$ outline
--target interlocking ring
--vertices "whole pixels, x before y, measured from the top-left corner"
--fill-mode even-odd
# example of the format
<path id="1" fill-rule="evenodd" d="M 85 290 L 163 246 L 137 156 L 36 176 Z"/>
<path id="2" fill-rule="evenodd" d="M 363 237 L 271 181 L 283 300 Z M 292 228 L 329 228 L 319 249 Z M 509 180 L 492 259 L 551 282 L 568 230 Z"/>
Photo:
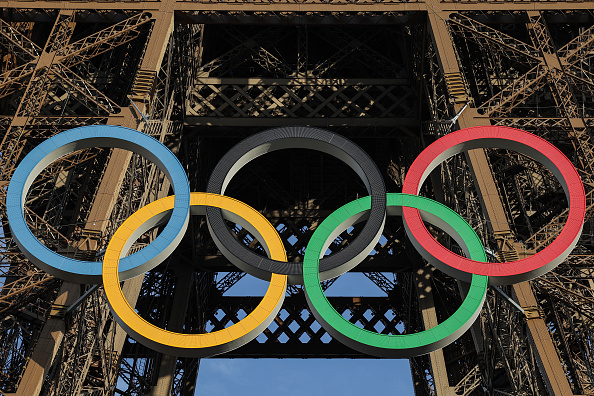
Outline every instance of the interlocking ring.
<path id="1" fill-rule="evenodd" d="M 478 148 L 504 148 L 516 151 L 529 156 L 547 167 L 557 178 L 564 190 L 569 204 L 569 212 L 566 223 L 561 232 L 553 242 L 535 255 L 516 261 L 501 263 L 485 263 L 459 256 L 444 247 L 432 238 L 423 223 L 416 209 L 404 208 L 403 215 L 406 230 L 416 249 L 432 257 L 431 263 L 443 272 L 462 280 L 469 281 L 472 274 L 488 275 L 490 284 L 501 285 L 511 284 L 529 280 L 546 273 L 564 261 L 576 245 L 582 232 L 586 209 L 586 200 L 584 187 L 577 171 L 566 156 L 556 147 L 542 138 L 524 131 L 508 127 L 488 126 L 463 129 L 444 136 L 426 148 L 415 160 L 407 172 L 403 187 L 403 193 L 417 194 L 426 178 L 442 161 L 458 153 Z"/>
<path id="2" fill-rule="evenodd" d="M 249 137 L 243 140 L 226 153 L 212 172 L 207 189 L 209 193 L 223 194 L 230 180 L 245 164 L 266 153 L 287 148 L 304 148 L 316 150 L 332 155 L 350 166 L 363 180 L 372 199 L 371 209 L 367 221 L 356 238 L 344 249 L 320 261 L 320 276 L 322 280 L 331 279 L 353 268 L 372 251 L 381 236 L 386 216 L 386 189 L 382 176 L 373 160 L 358 146 L 342 136 L 319 129 L 307 127 L 285 127 L 268 130 Z M 209 229 L 217 246 L 233 264 L 247 273 L 265 280 L 269 279 L 271 273 L 287 274 L 291 284 L 302 284 L 302 264 L 276 261 L 261 256 L 248 249 L 235 238 L 223 221 L 220 210 L 215 208 L 207 208 L 207 218 Z"/>
<path id="3" fill-rule="evenodd" d="M 122 259 L 120 266 L 120 277 L 124 280 L 142 274 L 151 269 L 171 254 L 186 231 L 189 219 L 190 196 L 189 183 L 184 169 L 175 155 L 163 144 L 146 134 L 127 128 L 115 126 L 87 126 L 66 131 L 56 135 L 37 146 L 20 162 L 11 179 L 6 197 L 7 215 L 13 238 L 24 255 L 39 268 L 57 277 L 76 283 L 101 283 L 101 262 L 75 260 L 61 255 L 51 250 L 39 241 L 33 234 L 26 223 L 24 209 L 26 196 L 35 179 L 43 169 L 56 160 L 75 151 L 95 147 L 110 147 L 126 149 L 138 153 L 154 163 L 165 173 L 172 185 L 176 197 L 175 207 L 169 221 L 159 236 L 150 244 L 138 252 Z"/>
<path id="4" fill-rule="evenodd" d="M 288 281 L 304 284 L 307 301 L 314 316 L 332 336 L 356 350 L 382 357 L 409 357 L 430 352 L 446 346 L 468 330 L 480 313 L 488 284 L 509 284 L 529 279 L 547 272 L 564 260 L 576 244 L 583 226 L 585 211 L 585 192 L 579 176 L 567 158 L 551 144 L 527 132 L 501 127 L 470 128 L 451 133 L 433 143 L 419 155 L 407 173 L 402 194 L 387 194 L 380 174 L 372 160 L 358 146 L 341 136 L 313 128 L 277 128 L 247 138 L 228 152 L 218 164 L 209 180 L 208 193 L 190 193 L 186 175 L 178 160 L 164 145 L 142 133 L 122 127 L 94 126 L 74 129 L 52 137 L 31 151 L 17 167 L 8 189 L 7 210 L 13 237 L 27 258 L 47 272 L 67 280 L 84 283 L 103 283 L 109 306 L 117 322 L 136 340 L 163 353 L 180 356 L 205 357 L 227 352 L 252 340 L 270 324 L 282 306 Z M 508 263 L 487 263 L 484 247 L 468 223 L 450 209 L 432 200 L 416 195 L 429 173 L 446 158 L 464 150 L 503 146 L 536 158 L 553 172 L 565 190 L 570 207 L 567 223 L 558 238 L 549 246 L 530 258 Z M 73 151 L 94 146 L 120 147 L 137 152 L 157 164 L 166 174 L 173 186 L 175 195 L 154 202 L 138 210 L 120 226 L 109 242 L 103 263 L 78 261 L 61 256 L 44 246 L 27 227 L 24 216 L 25 197 L 36 176 L 51 162 Z M 470 288 L 460 308 L 448 319 L 434 328 L 419 333 L 402 335 L 383 335 L 371 333 L 350 323 L 334 310 L 322 292 L 320 281 L 337 276 L 351 269 L 367 256 L 381 236 L 386 215 L 402 214 L 407 232 L 413 244 L 425 259 L 443 271 L 470 283 Z M 119 282 L 154 268 L 176 248 L 187 228 L 191 206 L 191 214 L 206 214 L 213 238 L 221 252 L 235 265 L 253 275 L 270 281 L 269 289 L 257 308 L 241 321 L 226 329 L 208 334 L 181 334 L 158 328 L 141 318 L 124 298 Z M 259 213 L 244 203 L 222 195 L 233 175 L 245 164 L 258 156 L 282 148 L 313 148 L 333 155 L 351 166 L 365 182 L 370 195 L 347 204 L 335 212 L 319 225 L 307 246 L 303 265 L 287 262 L 282 240 L 272 225 Z M 261 242 L 269 259 L 253 253 L 237 242 L 224 223 L 225 219 L 233 221 L 245 228 Z M 358 237 L 344 250 L 322 259 L 329 244 L 349 226 L 365 218 L 366 223 Z M 439 244 L 427 230 L 423 221 L 436 225 L 453 237 L 467 256 L 458 256 Z M 166 225 L 155 240 L 139 252 L 125 257 L 132 244 L 141 234 L 165 221 Z"/>
<path id="5" fill-rule="evenodd" d="M 255 338 L 271 323 L 281 308 L 286 293 L 287 279 L 286 275 L 272 274 L 269 287 L 261 302 L 248 316 L 232 326 L 219 331 L 203 334 L 185 334 L 168 331 L 151 324 L 138 315 L 126 300 L 120 287 L 119 264 L 121 258 L 135 240 L 134 235 L 142 234 L 155 226 L 174 209 L 174 197 L 170 196 L 153 202 L 134 213 L 119 227 L 108 245 L 103 262 L 103 283 L 108 303 L 116 320 L 129 335 L 143 344 L 165 354 L 188 357 L 203 357 L 217 355 L 237 348 Z M 205 207 L 216 207 L 222 210 L 225 218 L 231 219 L 259 238 L 267 254 L 274 259 L 286 261 L 286 255 L 282 241 L 276 229 L 257 211 L 244 203 L 229 197 L 214 194 L 200 193 L 192 193 L 190 204 L 194 215 L 205 214 Z"/>
<path id="6" fill-rule="evenodd" d="M 307 246 L 303 263 L 304 287 L 308 304 L 315 318 L 329 334 L 341 342 L 358 351 L 376 356 L 392 358 L 407 358 L 431 352 L 444 347 L 458 338 L 470 328 L 480 313 L 486 296 L 488 277 L 473 274 L 470 288 L 461 306 L 447 319 L 435 327 L 421 332 L 403 335 L 384 335 L 365 330 L 350 322 L 334 309 L 325 296 L 321 287 L 319 272 L 320 258 L 335 239 L 331 234 L 337 229 L 343 231 L 360 220 L 363 213 L 369 210 L 371 202 L 369 196 L 348 203 L 331 214 L 316 230 Z M 415 208 L 421 211 L 424 220 L 442 229 L 449 230 L 448 234 L 461 246 L 467 256 L 485 262 L 487 261 L 485 250 L 477 234 L 465 220 L 451 209 L 442 204 L 427 198 L 414 195 L 392 193 L 387 195 L 388 215 L 401 215 L 401 208 Z"/>

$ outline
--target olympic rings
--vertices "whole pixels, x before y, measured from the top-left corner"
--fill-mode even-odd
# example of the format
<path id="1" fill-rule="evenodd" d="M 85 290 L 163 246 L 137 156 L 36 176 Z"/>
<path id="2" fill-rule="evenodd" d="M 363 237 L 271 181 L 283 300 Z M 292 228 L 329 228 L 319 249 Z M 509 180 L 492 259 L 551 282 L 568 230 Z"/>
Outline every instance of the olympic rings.
<path id="1" fill-rule="evenodd" d="M 237 348 L 257 337 L 273 320 L 281 308 L 286 293 L 287 275 L 272 274 L 269 287 L 261 302 L 248 316 L 237 323 L 223 330 L 205 334 L 188 334 L 176 333 L 159 328 L 151 324 L 138 315 L 125 299 L 119 283 L 118 268 L 120 260 L 134 241 L 133 235 L 145 233 L 174 208 L 174 197 L 170 196 L 153 202 L 137 211 L 120 226 L 108 244 L 103 263 L 103 283 L 108 303 L 116 320 L 129 335 L 139 342 L 162 353 L 186 357 L 204 357 L 217 355 Z M 274 259 L 287 261 L 283 243 L 276 229 L 258 212 L 246 204 L 229 197 L 214 194 L 200 193 L 191 193 L 190 204 L 194 215 L 205 214 L 205 207 L 217 207 L 230 214 L 234 214 L 231 219 L 244 227 L 257 236 L 269 255 Z"/>
<path id="2" fill-rule="evenodd" d="M 316 319 L 332 337 L 355 350 L 375 356 L 393 358 L 407 358 L 431 352 L 444 347 L 458 338 L 470 328 L 480 313 L 486 296 L 488 277 L 473 274 L 470 288 L 462 304 L 453 315 L 435 327 L 421 332 L 403 335 L 385 335 L 371 332 L 363 329 L 350 322 L 334 309 L 325 296 L 321 287 L 318 267 L 320 259 L 334 238 L 331 234 L 337 230 L 342 231 L 356 223 L 362 213 L 369 210 L 371 203 L 370 197 L 364 197 L 349 203 L 333 212 L 316 230 L 307 246 L 304 259 L 304 287 L 307 301 L 311 311 Z M 434 225 L 443 229 L 447 227 L 451 230 L 450 234 L 470 257 L 486 262 L 486 255 L 481 241 L 473 229 L 462 217 L 446 206 L 430 199 L 416 195 L 400 194 L 387 194 L 388 215 L 400 215 L 396 209 L 400 207 L 411 207 L 420 210 L 424 219 Z"/>
<path id="3" fill-rule="evenodd" d="M 21 250 L 34 264 L 52 274 L 70 281 L 85 283 L 103 283 L 108 303 L 117 322 L 138 341 L 163 353 L 179 356 L 205 357 L 227 352 L 252 340 L 267 327 L 278 313 L 284 300 L 287 282 L 304 283 L 307 301 L 314 316 L 331 335 L 354 349 L 377 356 L 406 357 L 430 352 L 449 344 L 467 330 L 479 315 L 485 299 L 488 284 L 506 284 L 520 282 L 543 274 L 563 261 L 577 243 L 583 226 L 586 206 L 584 188 L 577 172 L 568 159 L 553 145 L 527 132 L 505 127 L 482 127 L 465 129 L 444 136 L 425 149 L 414 162 L 406 176 L 402 194 L 387 194 L 383 179 L 375 164 L 363 150 L 344 137 L 314 128 L 277 128 L 254 135 L 240 142 L 223 157 L 211 175 L 206 193 L 190 193 L 188 179 L 179 161 L 165 146 L 147 135 L 127 128 L 108 126 L 90 126 L 70 130 L 48 139 L 29 153 L 18 166 L 9 185 L 7 196 L 7 213 L 13 237 Z M 534 256 L 514 262 L 487 264 L 484 247 L 468 223 L 444 205 L 417 195 L 426 177 L 445 159 L 464 150 L 501 146 L 526 154 L 539 161 L 554 173 L 564 189 L 570 206 L 567 222 L 557 239 Z M 73 260 L 53 252 L 34 237 L 25 220 L 24 209 L 26 195 L 36 177 L 51 162 L 71 152 L 95 146 L 124 148 L 139 153 L 159 166 L 172 183 L 175 195 L 154 202 L 138 210 L 120 226 L 108 244 L 103 263 Z M 320 281 L 337 276 L 353 268 L 369 254 L 382 234 L 386 214 L 402 214 L 408 236 L 423 257 L 444 272 L 471 283 L 468 293 L 459 309 L 447 320 L 435 327 L 415 334 L 393 335 L 373 334 L 348 322 L 332 308 L 322 291 Z M 190 214 L 206 214 L 213 239 L 223 254 L 240 269 L 270 282 L 269 288 L 258 307 L 244 319 L 228 328 L 208 334 L 180 334 L 156 327 L 142 319 L 124 298 L 119 282 L 152 269 L 172 253 L 186 231 Z M 317 228 L 307 246 L 303 267 L 296 263 L 287 263 L 283 243 L 273 226 L 259 213 L 244 203 L 222 195 L 234 174 L 244 165 L 260 155 L 283 148 L 311 148 L 333 155 L 351 166 L 363 180 L 370 195 L 347 204 L 336 211 Z M 224 223 L 225 218 L 245 227 L 261 243 L 270 258 L 260 257 L 237 242 Z M 359 235 L 342 251 L 321 259 L 329 244 L 345 229 L 365 218 L 369 215 Z M 423 221 L 436 225 L 453 237 L 467 256 L 458 256 L 439 244 L 427 230 Z M 135 239 L 166 220 L 167 224 L 156 239 L 142 250 L 124 258 Z"/>
<path id="4" fill-rule="evenodd" d="M 189 219 L 190 195 L 188 179 L 184 169 L 175 155 L 163 144 L 146 134 L 124 127 L 100 125 L 76 128 L 56 135 L 37 146 L 21 161 L 14 173 L 10 182 L 6 199 L 7 215 L 13 238 L 25 256 L 38 267 L 51 274 L 68 281 L 79 283 L 101 283 L 101 262 L 75 260 L 61 255 L 51 250 L 40 242 L 33 234 L 26 223 L 24 212 L 25 198 L 33 182 L 45 167 L 61 157 L 75 151 L 93 147 L 112 147 L 130 150 L 143 156 L 157 165 L 166 175 L 170 181 L 176 195 L 175 207 L 168 223 L 161 233 L 152 243 L 133 255 L 122 259 L 120 277 L 124 280 L 141 274 L 151 269 L 172 253 L 185 233 Z"/>
<path id="5" fill-rule="evenodd" d="M 372 159 L 358 146 L 344 137 L 317 128 L 301 127 L 286 127 L 268 130 L 246 138 L 226 153 L 212 172 L 207 189 L 209 193 L 223 194 L 230 180 L 245 164 L 266 153 L 287 148 L 306 148 L 324 152 L 337 158 L 349 165 L 363 180 L 372 199 L 372 204 L 368 219 L 357 237 L 345 249 L 320 261 L 320 275 L 322 280 L 331 279 L 351 269 L 369 254 L 380 238 L 386 215 L 386 190 L 383 178 Z M 265 280 L 273 273 L 287 274 L 291 284 L 302 284 L 302 263 L 291 263 L 275 261 L 262 257 L 249 250 L 236 239 L 222 220 L 220 210 L 208 207 L 207 212 L 208 226 L 216 245 L 234 265 L 252 275 Z"/>
<path id="6" fill-rule="evenodd" d="M 488 126 L 463 129 L 444 136 L 426 148 L 416 159 L 408 170 L 403 187 L 403 193 L 417 194 L 426 178 L 442 161 L 460 152 L 480 148 L 507 148 L 527 155 L 543 164 L 556 176 L 564 190 L 569 204 L 569 215 L 561 232 L 551 244 L 535 255 L 517 261 L 501 263 L 484 263 L 459 256 L 445 248 L 434 239 L 425 227 L 417 210 L 410 208 L 403 208 L 403 216 L 407 233 L 417 249 L 428 254 L 428 261 L 442 271 L 459 279 L 469 281 L 472 274 L 488 275 L 490 284 L 501 285 L 516 283 L 532 279 L 548 272 L 566 259 L 578 242 L 583 227 L 586 209 L 585 191 L 577 170 L 558 148 L 538 136 L 517 129 L 506 127 Z"/>

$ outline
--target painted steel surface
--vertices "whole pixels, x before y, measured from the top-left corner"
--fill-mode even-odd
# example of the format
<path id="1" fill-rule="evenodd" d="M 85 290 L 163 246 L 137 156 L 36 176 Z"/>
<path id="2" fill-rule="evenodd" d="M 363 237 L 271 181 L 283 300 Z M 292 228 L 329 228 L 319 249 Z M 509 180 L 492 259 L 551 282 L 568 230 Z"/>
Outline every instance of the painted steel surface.
<path id="1" fill-rule="evenodd" d="M 25 256 L 38 267 L 51 274 L 68 281 L 79 283 L 101 283 L 101 262 L 82 261 L 69 258 L 52 251 L 38 240 L 33 234 L 26 223 L 24 212 L 25 200 L 28 192 L 35 179 L 43 169 L 56 160 L 75 151 L 95 147 L 111 147 L 129 150 L 139 154 L 156 164 L 166 175 L 170 181 L 176 196 L 175 208 L 169 221 L 158 237 L 150 244 L 138 252 L 124 258 L 120 266 L 120 278 L 124 280 L 141 274 L 153 268 L 172 253 L 186 231 L 189 219 L 190 195 L 189 183 L 184 169 L 175 155 L 164 145 L 150 136 L 138 131 L 123 127 L 102 125 L 76 128 L 56 135 L 37 146 L 20 162 L 11 179 L 6 197 L 7 215 L 13 238 Z"/>
<path id="2" fill-rule="evenodd" d="M 402 335 L 388 335 L 375 333 L 361 328 L 346 319 L 334 309 L 324 294 L 320 284 L 319 267 L 320 259 L 334 239 L 331 234 L 338 229 L 342 231 L 355 224 L 362 214 L 369 211 L 371 204 L 370 197 L 364 197 L 347 204 L 332 213 L 316 230 L 307 246 L 303 263 L 304 287 L 308 304 L 315 318 L 329 334 L 346 345 L 361 352 L 376 356 L 392 358 L 407 358 L 428 353 L 446 346 L 458 338 L 470 328 L 480 313 L 486 296 L 488 276 L 473 275 L 469 290 L 460 307 L 447 319 L 435 327 L 421 332 Z M 442 229 L 449 229 L 448 234 L 456 240 L 467 256 L 486 263 L 487 259 L 483 245 L 477 234 L 463 218 L 451 209 L 442 204 L 430 199 L 416 195 L 389 193 L 387 197 L 388 215 L 401 215 L 401 208 L 405 207 L 419 209 L 424 220 Z M 424 254 L 424 258 L 431 262 L 432 257 Z"/>
<path id="3" fill-rule="evenodd" d="M 272 274 L 269 287 L 260 304 L 245 318 L 229 327 L 222 330 L 204 334 L 183 334 L 164 330 L 144 320 L 127 302 L 120 287 L 119 264 L 129 245 L 135 239 L 133 235 L 139 232 L 144 233 L 156 225 L 160 219 L 172 212 L 175 206 L 174 197 L 170 196 L 148 204 L 129 217 L 118 229 L 108 245 L 103 262 L 103 284 L 110 308 L 116 320 L 129 335 L 143 344 L 163 353 L 177 356 L 196 357 L 205 357 L 220 354 L 239 347 L 257 337 L 275 318 L 282 306 L 286 292 L 287 275 Z M 190 204 L 194 215 L 205 214 L 205 207 L 216 207 L 222 209 L 225 218 L 232 220 L 257 236 L 272 259 L 286 261 L 286 255 L 282 241 L 278 233 L 269 221 L 258 212 L 246 204 L 229 197 L 214 194 L 200 193 L 191 193 Z"/>
<path id="4" fill-rule="evenodd" d="M 501 263 L 484 263 L 457 255 L 444 247 L 432 238 L 427 238 L 431 235 L 424 225 L 417 209 L 407 208 L 403 210 L 405 227 L 412 242 L 420 252 L 425 252 L 436 259 L 431 263 L 444 272 L 461 280 L 469 281 L 472 274 L 488 275 L 490 284 L 497 285 L 511 284 L 529 280 L 546 273 L 564 261 L 576 245 L 582 232 L 586 208 L 586 200 L 584 187 L 577 171 L 567 157 L 554 145 L 533 134 L 513 128 L 496 126 L 467 128 L 450 133 L 431 144 L 416 158 L 407 173 L 403 187 L 403 193 L 417 194 L 428 175 L 444 160 L 458 153 L 479 148 L 505 148 L 524 154 L 536 160 L 545 166 L 555 175 L 565 192 L 569 206 L 569 212 L 566 223 L 561 232 L 551 244 L 536 254 L 517 261 Z"/>
<path id="5" fill-rule="evenodd" d="M 227 152 L 212 172 L 207 189 L 208 193 L 224 194 L 229 181 L 243 166 L 259 156 L 278 150 L 285 149 L 305 148 L 323 152 L 333 156 L 350 166 L 362 179 L 372 200 L 372 204 L 368 219 L 358 235 L 343 249 L 335 254 L 322 260 L 320 264 L 321 280 L 331 279 L 353 268 L 368 255 L 381 237 L 386 215 L 386 188 L 382 176 L 373 160 L 358 146 L 351 141 L 339 135 L 318 128 L 302 127 L 285 127 L 272 129 L 251 136 L 243 140 Z M 220 210 L 210 207 L 207 211 L 207 218 L 212 237 L 219 248 L 231 262 L 241 269 L 250 274 L 265 280 L 269 278 L 271 273 L 289 274 L 289 282 L 293 284 L 302 284 L 302 263 L 291 263 L 275 261 L 260 256 L 240 243 L 224 224 Z"/>
<path id="6" fill-rule="evenodd" d="M 230 351 L 253 339 L 270 324 L 281 308 L 288 282 L 304 283 L 308 303 L 315 317 L 331 335 L 355 349 L 372 355 L 390 357 L 409 357 L 442 348 L 463 334 L 478 317 L 485 298 L 487 285 L 516 283 L 545 273 L 563 261 L 577 242 L 583 226 L 585 211 L 584 189 L 576 170 L 565 156 L 550 143 L 526 132 L 504 127 L 480 127 L 457 131 L 440 138 L 421 153 L 407 173 L 402 194 L 387 194 L 381 175 L 373 162 L 365 152 L 346 138 L 320 129 L 297 127 L 272 129 L 245 139 L 228 152 L 215 168 L 208 185 L 209 193 L 190 193 L 185 171 L 175 156 L 161 143 L 140 132 L 121 127 L 89 126 L 68 131 L 52 137 L 31 151 L 18 166 L 8 190 L 7 206 L 12 233 L 20 248 L 31 261 L 48 272 L 67 280 L 84 283 L 103 283 L 108 302 L 116 320 L 136 340 L 163 353 L 180 356 L 206 357 Z M 487 263 L 484 247 L 468 223 L 450 209 L 432 200 L 417 195 L 426 176 L 446 158 L 462 151 L 485 147 L 503 147 L 521 152 L 541 162 L 555 174 L 565 191 L 570 207 L 567 223 L 558 238 L 549 246 L 530 258 L 508 263 Z M 175 195 L 154 202 L 137 211 L 120 226 L 109 242 L 103 263 L 73 260 L 53 252 L 37 240 L 25 222 L 24 209 L 26 195 L 36 176 L 53 161 L 76 150 L 95 146 L 124 148 L 139 153 L 159 166 L 172 183 Z M 402 215 L 409 238 L 424 258 L 443 271 L 470 283 L 470 288 L 460 308 L 449 318 L 434 328 L 416 334 L 398 335 L 381 335 L 368 332 L 347 321 L 332 308 L 323 294 L 319 281 L 337 276 L 353 268 L 369 254 L 382 234 L 386 214 Z M 257 308 L 240 322 L 226 329 L 208 334 L 181 334 L 158 328 L 142 319 L 124 298 L 119 282 L 152 269 L 172 253 L 186 231 L 190 213 L 207 215 L 209 228 L 219 249 L 232 263 L 249 273 L 270 281 L 269 289 Z M 365 182 L 370 195 L 347 204 L 328 217 L 314 233 L 307 247 L 303 264 L 287 262 L 282 240 L 272 225 L 254 209 L 241 202 L 221 195 L 234 174 L 244 165 L 260 155 L 282 148 L 310 148 L 331 154 L 351 166 Z M 270 259 L 254 254 L 235 240 L 224 221 L 230 220 L 244 227 L 261 242 Z M 347 228 L 365 218 L 362 233 L 342 251 L 321 259 L 329 244 Z M 450 234 L 462 248 L 467 258 L 456 255 L 438 243 L 425 227 L 423 220 L 433 224 Z M 137 253 L 125 257 L 130 247 L 141 234 L 166 221 L 166 225 L 155 240 Z"/>

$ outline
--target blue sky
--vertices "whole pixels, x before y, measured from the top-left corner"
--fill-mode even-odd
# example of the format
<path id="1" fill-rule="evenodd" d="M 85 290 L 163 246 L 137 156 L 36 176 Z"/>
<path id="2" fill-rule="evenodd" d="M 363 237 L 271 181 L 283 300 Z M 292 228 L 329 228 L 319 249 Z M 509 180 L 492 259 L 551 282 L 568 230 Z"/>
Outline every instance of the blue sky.
<path id="1" fill-rule="evenodd" d="M 377 359 L 373 360 L 321 359 L 203 359 L 200 364 L 197 386 L 195 395 L 204 396 L 223 396 L 280 395 L 287 396 L 324 395 L 359 396 L 373 394 L 397 394 L 401 396 L 414 395 L 408 360 L 397 360 Z"/>
<path id="2" fill-rule="evenodd" d="M 242 396 L 277 395 L 290 396 L 339 394 L 343 396 L 355 395 L 360 396 L 377 392 L 393 394 L 396 390 L 400 396 L 414 395 L 409 363 L 406 359 L 394 360 L 380 359 L 203 359 L 200 364 L 197 386 L 195 395 L 204 396 L 221 396 L 242 394 Z M 385 296 L 385 294 L 363 275 L 359 273 L 348 273 L 341 276 L 327 291 L 327 296 Z M 247 296 L 263 295 L 268 283 L 247 275 L 230 290 L 227 295 Z"/>

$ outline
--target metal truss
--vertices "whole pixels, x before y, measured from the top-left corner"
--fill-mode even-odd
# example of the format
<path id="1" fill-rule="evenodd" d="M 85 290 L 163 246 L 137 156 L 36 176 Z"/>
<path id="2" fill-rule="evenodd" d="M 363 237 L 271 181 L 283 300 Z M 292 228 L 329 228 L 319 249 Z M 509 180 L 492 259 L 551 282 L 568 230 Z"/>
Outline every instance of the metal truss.
<path id="1" fill-rule="evenodd" d="M 2 180 L 9 180 L 17 160 L 43 139 L 73 127 L 106 122 L 110 115 L 119 113 L 121 98 L 107 86 L 123 76 L 114 75 L 112 62 L 104 54 L 116 55 L 129 43 L 148 33 L 144 27 L 152 21 L 142 13 L 112 24 L 106 29 L 99 28 L 95 34 L 88 34 L 88 29 L 77 29 L 80 14 L 74 11 L 65 11 L 56 15 L 45 38 L 32 34 L 32 24 L 1 21 L 2 52 L 15 54 L 4 70 L 1 105 L 4 113 L 16 115 L 6 123 L 2 144 Z M 71 257 L 93 259 L 96 254 L 78 249 L 90 236 L 84 229 L 99 182 L 104 176 L 104 165 L 109 158 L 109 151 L 86 150 L 65 157 L 48 167 L 35 182 L 27 202 L 27 214 L 32 231 L 47 245 Z M 3 213 L 2 313 L 7 319 L 2 344 L 4 352 L 3 365 L 10 374 L 5 377 L 2 392 L 15 392 L 44 327 L 44 323 L 64 321 L 65 309 L 53 303 L 61 284 L 58 280 L 34 268 L 19 252 L 10 237 L 10 232 Z M 53 366 L 48 369 L 49 379 L 39 391 L 45 394 L 76 394 L 96 388 L 109 389 L 116 377 L 119 355 L 110 355 L 105 336 L 115 329 L 104 302 L 95 292 L 84 302 L 80 310 L 68 314 L 67 330 Z M 20 360 L 15 358 L 15 353 L 21 355 Z M 2 197 L 7 183 L 3 183 Z M 25 333 L 17 329 L 29 329 Z"/>
<path id="2" fill-rule="evenodd" d="M 387 33 L 381 29 L 369 30 L 354 37 L 347 30 L 334 28 L 308 28 L 306 37 L 300 28 L 276 28 L 272 27 L 252 33 L 239 29 L 221 29 L 218 39 L 222 41 L 221 48 L 230 48 L 212 60 L 205 59 L 194 85 L 187 114 L 187 122 L 196 125 L 207 125 L 215 122 L 219 125 L 275 125 L 294 122 L 299 119 L 313 125 L 325 125 L 335 123 L 341 125 L 379 123 L 383 125 L 403 125 L 411 127 L 418 123 L 412 116 L 416 108 L 411 104 L 413 96 L 403 66 L 385 56 L 375 47 L 380 36 Z M 271 50 L 281 43 L 296 40 L 302 52 L 296 55 L 289 53 L 272 54 Z M 316 48 L 321 45 L 331 46 L 332 52 L 327 51 L 320 57 Z M 333 77 L 346 73 L 359 76 L 355 78 Z M 247 78 L 243 76 L 262 76 Z"/>
<path id="3" fill-rule="evenodd" d="M 252 357 L 329 358 L 334 357 L 365 358 L 366 356 L 347 347 L 332 339 L 316 321 L 307 308 L 303 293 L 287 297 L 281 311 L 273 323 L 258 338 L 235 351 L 226 354 L 222 357 Z M 335 297 L 330 299 L 336 309 L 353 323 L 363 328 L 385 334 L 402 334 L 398 327 L 403 325 L 401 315 L 394 310 L 393 304 L 388 298 L 378 297 L 363 297 L 359 298 L 345 297 Z M 207 329 L 218 330 L 238 321 L 254 308 L 259 302 L 260 298 L 238 297 L 211 297 L 211 310 L 207 315 Z"/>
<path id="4" fill-rule="evenodd" d="M 594 38 L 589 2 L 388 1 L 380 3 L 364 0 L 246 2 L 169 0 L 161 2 L 17 2 L 0 11 L 0 154 L 0 216 L 3 231 L 0 246 L 0 393 L 24 395 L 23 383 L 35 378 L 35 395 L 194 394 L 200 360 L 163 356 L 127 338 L 110 316 L 101 288 L 68 285 L 38 270 L 25 259 L 11 239 L 2 201 L 14 167 L 38 142 L 64 130 L 83 125 L 111 123 L 140 129 L 168 145 L 187 167 L 192 191 L 203 191 L 215 161 L 236 141 L 266 127 L 293 124 L 320 125 L 352 138 L 376 159 L 390 191 L 400 191 L 407 168 L 423 146 L 459 127 L 478 125 L 507 125 L 531 131 L 555 143 L 572 159 L 587 186 L 589 215 L 581 242 L 565 264 L 529 285 L 492 290 L 477 325 L 447 349 L 410 360 L 416 395 L 509 395 L 561 394 L 551 386 L 551 378 L 563 377 L 573 395 L 594 393 L 591 343 L 593 323 L 592 232 L 592 192 L 594 153 L 592 145 L 594 74 L 591 55 Z M 169 193 L 169 185 L 163 174 L 143 158 L 109 150 L 85 150 L 60 159 L 39 175 L 27 200 L 26 217 L 34 234 L 49 247 L 72 257 L 99 260 L 108 240 L 122 221 L 141 206 Z M 497 220 L 483 212 L 482 186 L 475 185 L 476 156 L 455 157 L 445 162 L 421 193 L 443 201 L 468 219 L 488 248 L 490 260 L 509 260 L 538 251 L 557 235 L 567 215 L 558 185 L 548 171 L 528 158 L 503 150 L 486 151 L 483 168 L 492 171 L 503 215 Z M 203 218 L 192 218 L 191 231 L 169 262 L 123 286 L 129 300 L 147 320 L 170 330 L 203 331 L 222 328 L 243 318 L 259 299 L 227 296 L 243 277 L 216 251 Z M 427 267 L 407 241 L 400 222 L 391 218 L 374 253 L 358 267 L 387 297 L 351 296 L 331 299 L 335 306 L 363 328 L 391 334 L 419 331 L 445 319 L 461 303 L 463 284 Z M 299 153 L 267 157 L 253 163 L 230 186 L 229 193 L 261 210 L 280 233 L 291 261 L 299 261 L 314 229 L 332 210 L 366 192 L 347 169 L 321 156 Z M 308 312 L 301 288 L 292 287 L 283 310 L 268 329 L 252 343 L 221 357 L 364 357 L 331 339 Z M 60 336 L 41 373 L 32 374 L 31 361 L 39 358 L 44 335 L 51 330 Z M 256 238 L 234 224 L 229 224 L 238 238 L 255 251 L 263 251 Z M 358 234 L 357 226 L 339 236 L 330 249 L 339 250 Z M 460 249 L 439 230 L 432 230 L 440 241 L 454 250 Z M 542 361 L 543 353 L 556 359 L 559 375 Z M 133 249 L 149 244 L 157 229 L 139 239 Z M 103 208 L 97 197 L 107 191 L 114 198 Z M 290 163 L 308 163 L 310 168 L 296 169 Z M 520 296 L 527 286 L 534 301 Z"/>
<path id="5" fill-rule="evenodd" d="M 552 141 L 572 158 L 585 183 L 590 180 L 592 167 L 588 112 L 580 102 L 589 95 L 589 87 L 573 75 L 589 75 L 589 67 L 584 71 L 574 69 L 573 51 L 587 50 L 591 31 L 588 27 L 559 42 L 560 34 L 549 22 L 553 13 L 529 12 L 521 15 L 521 22 L 502 32 L 502 23 L 495 18 L 478 18 L 476 14 L 457 14 L 449 22 L 460 59 L 466 59 L 471 54 L 482 61 L 482 67 L 467 67 L 465 62 L 460 62 L 471 90 L 476 97 L 485 97 L 478 109 L 485 117 L 484 122 L 518 127 L 540 135 Z M 590 363 L 589 351 L 576 345 L 570 350 L 571 336 L 577 330 L 567 318 L 568 311 L 579 312 L 576 316 L 588 318 L 590 293 L 589 274 L 573 268 L 573 258 L 545 277 L 534 281 L 532 285 L 536 299 L 520 313 L 498 295 L 489 300 L 482 324 L 485 341 L 490 338 L 497 348 L 479 364 L 482 372 L 482 388 L 488 394 L 542 394 L 550 385 L 550 378 L 534 376 L 535 357 L 543 353 L 555 353 L 560 360 L 562 369 L 573 394 L 586 394 L 590 390 L 591 375 L 587 374 Z M 558 234 L 566 217 L 567 205 L 559 193 L 560 188 L 550 173 L 528 158 L 512 153 L 494 150 L 489 155 L 507 217 L 514 231 L 503 238 L 513 252 L 497 254 L 498 259 L 511 259 L 542 249 Z M 540 321 L 546 322 L 552 342 L 547 346 L 524 342 L 523 334 L 534 331 Z M 591 330 L 583 328 L 578 342 L 587 345 Z M 583 265 L 591 256 L 578 254 Z M 505 380 L 497 379 L 497 372 L 506 373 Z M 506 295 L 513 295 L 517 290 L 508 289 Z M 585 253 L 585 245 L 576 249 Z M 590 187 L 586 187 L 588 196 L 591 197 Z M 491 343 L 484 348 L 493 348 Z M 590 237 L 585 235 L 583 243 Z"/>

